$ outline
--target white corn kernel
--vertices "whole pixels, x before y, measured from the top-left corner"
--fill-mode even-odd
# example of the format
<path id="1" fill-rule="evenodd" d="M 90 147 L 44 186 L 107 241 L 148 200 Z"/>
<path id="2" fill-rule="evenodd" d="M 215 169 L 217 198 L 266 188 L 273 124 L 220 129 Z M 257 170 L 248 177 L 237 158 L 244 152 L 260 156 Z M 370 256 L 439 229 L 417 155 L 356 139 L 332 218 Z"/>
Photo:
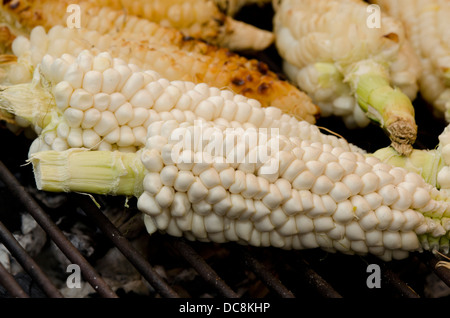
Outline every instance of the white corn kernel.
<path id="1" fill-rule="evenodd" d="M 256 212 L 251 218 L 252 221 L 257 221 L 270 214 L 271 212 L 271 211 L 262 201 L 258 200 L 254 200 L 254 204 L 256 211 Z"/>
<path id="2" fill-rule="evenodd" d="M 141 160 L 145 167 L 145 168 L 151 172 L 159 172 L 163 168 L 163 164 L 162 159 L 159 152 L 155 149 L 150 149 L 152 150 L 147 150 L 141 153 Z"/>
<path id="3" fill-rule="evenodd" d="M 68 107 L 64 112 L 64 117 L 70 127 L 79 127 L 81 124 L 83 120 L 84 116 L 84 112 L 78 109 Z"/>
<path id="4" fill-rule="evenodd" d="M 101 90 L 103 93 L 110 94 L 114 92 L 117 88 L 119 84 L 121 79 L 121 75 L 116 69 L 112 68 L 109 68 L 102 72 L 102 85 Z"/>
<path id="5" fill-rule="evenodd" d="M 83 82 L 82 86 L 84 90 L 93 95 L 98 93 L 101 91 L 102 85 L 102 74 L 101 72 L 92 70 L 93 71 L 89 71 L 84 74 Z"/>
<path id="6" fill-rule="evenodd" d="M 383 246 L 388 249 L 390 249 L 392 250 L 401 248 L 402 241 L 401 236 L 399 232 L 395 232 L 385 231 L 383 233 Z"/>
<path id="7" fill-rule="evenodd" d="M 76 128 L 72 127 L 67 138 L 67 142 L 70 147 L 75 148 L 79 148 L 83 146 L 82 132 L 81 128 Z"/>
<path id="8" fill-rule="evenodd" d="M 84 129 L 82 133 L 82 138 L 84 147 L 93 149 L 97 147 L 99 144 L 101 140 L 101 139 L 95 131 L 91 129 Z"/>
<path id="9" fill-rule="evenodd" d="M 381 206 L 375 210 L 375 213 L 379 222 L 377 229 L 382 230 L 386 230 L 392 222 L 393 218 L 392 212 L 390 208 L 385 206 Z"/>
<path id="10" fill-rule="evenodd" d="M 119 83 L 117 85 L 116 90 L 122 90 L 123 87 L 133 72 L 132 71 L 128 65 L 115 65 L 114 68 L 118 73 L 120 77 Z"/>
<path id="11" fill-rule="evenodd" d="M 396 202 L 399 198 L 399 194 L 397 190 L 396 186 L 395 186 L 391 184 L 387 184 L 377 191 L 383 198 L 383 204 L 389 206 Z"/>
<path id="12" fill-rule="evenodd" d="M 332 189 L 334 185 L 332 181 L 326 176 L 324 175 L 320 175 L 315 181 L 311 188 L 311 191 L 316 194 L 321 195 L 326 194 Z"/>
<path id="13" fill-rule="evenodd" d="M 77 62 L 83 72 L 87 72 L 91 70 L 92 68 L 93 61 L 93 57 L 88 50 L 83 50 L 77 57 Z"/>
<path id="14" fill-rule="evenodd" d="M 81 126 L 84 129 L 89 129 L 93 127 L 97 124 L 101 117 L 101 112 L 94 108 L 90 108 L 84 112 L 84 116 L 82 121 Z"/>
<path id="15" fill-rule="evenodd" d="M 186 213 L 191 209 L 191 205 L 188 199 L 186 194 L 181 192 L 175 192 L 174 195 L 173 202 L 170 208 L 170 212 L 172 217 L 180 218 L 185 216 L 189 213 Z M 179 230 L 183 230 L 185 229 L 181 229 Z"/>
<path id="16" fill-rule="evenodd" d="M 155 172 L 149 172 L 149 174 L 148 172 L 144 178 L 143 183 L 143 184 L 145 191 L 151 195 L 156 195 L 161 189 L 163 185 L 161 179 L 160 174 Z"/>
<path id="17" fill-rule="evenodd" d="M 173 86 L 168 86 L 162 93 L 160 96 L 158 96 L 153 105 L 153 109 L 158 112 L 169 111 L 176 105 L 178 99 L 181 95 L 181 93 L 177 87 Z"/>
<path id="18" fill-rule="evenodd" d="M 135 93 L 143 87 L 144 87 L 144 75 L 140 72 L 135 72 L 130 75 L 126 82 L 121 90 L 121 92 L 128 100 L 132 98 Z"/>
<path id="19" fill-rule="evenodd" d="M 133 115 L 133 108 L 131 104 L 127 102 L 125 103 L 119 107 L 117 109 L 114 113 L 116 118 L 119 125 L 123 125 L 127 124 L 128 121 L 132 119 Z"/>
<path id="20" fill-rule="evenodd" d="M 153 97 L 150 92 L 146 89 L 139 89 L 133 96 L 130 100 L 130 102 L 133 106 L 134 107 L 142 107 L 148 109 L 152 106 L 154 102 Z"/>
<path id="21" fill-rule="evenodd" d="M 325 233 L 331 230 L 335 227 L 335 223 L 333 219 L 331 217 L 327 216 L 323 216 L 315 218 L 314 217 L 313 221 L 315 232 L 320 233 Z"/>
<path id="22" fill-rule="evenodd" d="M 176 179 L 179 172 L 176 166 L 170 165 L 172 166 L 165 166 L 161 171 L 161 180 L 164 185 L 169 187 L 173 187 Z"/>
<path id="23" fill-rule="evenodd" d="M 223 215 L 227 214 L 229 210 L 230 210 L 232 205 L 231 198 L 232 197 L 228 196 L 227 197 L 217 203 L 213 205 L 213 212 L 219 215 Z"/>
<path id="24" fill-rule="evenodd" d="M 126 147 L 134 145 L 134 144 L 136 140 L 133 133 L 131 128 L 127 126 L 121 126 L 120 129 L 120 134 L 118 142 L 117 140 L 117 145 L 120 147 Z"/>
<path id="25" fill-rule="evenodd" d="M 69 103 L 70 106 L 83 111 L 93 106 L 93 97 L 90 93 L 83 89 L 76 89 L 72 94 Z"/>
<path id="26" fill-rule="evenodd" d="M 115 128 L 104 136 L 103 137 L 103 141 L 104 141 L 112 145 L 112 144 L 116 144 L 119 140 L 120 136 L 120 127 L 117 127 Z"/>
<path id="27" fill-rule="evenodd" d="M 53 89 L 53 93 L 55 100 L 56 105 L 61 112 L 63 112 L 69 105 L 69 103 L 73 90 L 72 86 L 67 82 L 66 81 L 62 81 L 57 84 Z"/>
<path id="28" fill-rule="evenodd" d="M 339 202 L 337 205 L 336 211 L 334 213 L 332 217 L 336 222 L 341 224 L 345 224 L 353 220 L 355 217 L 353 210 L 353 206 L 349 200 L 345 200 L 347 201 Z"/>
<path id="29" fill-rule="evenodd" d="M 210 204 L 215 204 L 221 201 L 227 197 L 227 192 L 222 186 L 218 185 L 210 189 L 209 190 L 207 197 L 204 200 Z"/>
<path id="30" fill-rule="evenodd" d="M 93 96 L 93 102 L 94 108 L 98 110 L 99 111 L 104 111 L 108 109 L 110 105 L 111 100 L 109 95 L 105 93 L 98 93 Z"/>
<path id="31" fill-rule="evenodd" d="M 174 199 L 174 190 L 170 187 L 164 185 L 160 190 L 155 196 L 155 199 L 159 206 L 164 209 L 165 208 L 169 207 L 172 203 Z"/>
<path id="32" fill-rule="evenodd" d="M 353 221 L 346 225 L 346 236 L 349 240 L 353 241 L 364 240 L 365 237 L 365 233 L 361 227 L 356 221 Z"/>
<path id="33" fill-rule="evenodd" d="M 192 203 L 196 203 L 202 200 L 207 196 L 208 192 L 208 190 L 198 178 L 196 176 L 196 179 L 190 186 L 187 192 L 189 200 Z"/>
<path id="34" fill-rule="evenodd" d="M 245 201 L 245 200 L 241 195 L 237 194 L 232 194 L 230 195 L 231 203 L 231 207 L 227 212 L 226 216 L 231 219 L 237 219 L 246 211 L 247 207 Z"/>
<path id="35" fill-rule="evenodd" d="M 105 136 L 119 126 L 116 118 L 114 114 L 109 111 L 105 111 L 101 113 L 101 117 L 97 124 L 94 126 L 94 130 L 101 136 Z"/>

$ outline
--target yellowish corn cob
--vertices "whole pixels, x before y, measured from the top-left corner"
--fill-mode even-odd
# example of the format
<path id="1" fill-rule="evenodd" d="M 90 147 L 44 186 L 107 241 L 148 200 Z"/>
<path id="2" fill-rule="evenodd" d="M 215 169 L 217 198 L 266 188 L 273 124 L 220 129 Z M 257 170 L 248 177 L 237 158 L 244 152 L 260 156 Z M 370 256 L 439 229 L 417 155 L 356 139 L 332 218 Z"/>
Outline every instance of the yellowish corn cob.
<path id="1" fill-rule="evenodd" d="M 369 119 L 379 124 L 388 134 L 396 148 L 403 154 L 411 150 L 416 137 L 417 129 L 414 117 L 414 109 L 411 102 L 417 92 L 417 81 L 419 70 L 416 56 L 410 45 L 406 41 L 401 23 L 382 14 L 380 28 L 372 27 L 368 22 L 369 14 L 367 10 L 368 4 L 362 1 L 294 0 L 282 0 L 276 8 L 274 20 L 274 31 L 276 35 L 276 46 L 283 60 L 285 72 L 300 88 L 308 93 L 316 104 L 320 106 L 323 116 L 340 115 L 349 128 L 363 127 L 369 124 Z"/>
<path id="2" fill-rule="evenodd" d="M 193 124 L 175 119 L 152 122 L 149 127 L 145 147 L 136 153 L 127 153 L 78 149 L 39 152 L 31 156 L 38 189 L 57 192 L 70 191 L 116 195 L 133 195 L 138 197 L 137 207 L 143 212 L 148 233 L 159 231 L 175 236 L 183 236 L 191 240 L 222 242 L 236 242 L 258 246 L 270 246 L 286 249 L 302 249 L 321 248 L 327 251 L 363 255 L 371 253 L 385 260 L 406 258 L 410 252 L 426 250 L 448 252 L 449 244 L 448 240 L 450 208 L 449 198 L 425 182 L 418 174 L 382 163 L 378 159 L 347 151 L 342 148 L 303 139 L 301 135 L 290 137 L 262 132 L 252 125 L 240 129 L 225 119 L 215 122 L 200 120 Z M 260 135 L 256 141 L 244 136 L 255 136 L 256 131 Z M 257 155 L 252 159 L 252 154 L 264 154 L 267 158 Z"/>
<path id="3" fill-rule="evenodd" d="M 172 0 L 134 1 L 102 0 L 98 1 L 90 0 L 65 0 L 61 1 L 57 0 L 30 1 L 26 0 L 16 0 L 3 5 L 4 14 L 10 14 L 25 27 L 29 29 L 38 25 L 48 28 L 55 25 L 65 25 L 74 13 L 68 9 L 70 5 L 79 5 L 81 27 L 87 27 L 97 24 L 101 24 L 105 27 L 104 32 L 115 31 L 116 27 L 124 27 L 127 22 L 123 20 L 107 25 L 106 21 L 102 21 L 102 17 L 95 15 L 99 8 L 106 7 L 122 12 L 126 11 L 128 15 L 133 15 L 167 26 L 174 27 L 181 31 L 184 35 L 202 39 L 214 44 L 234 50 L 261 50 L 267 48 L 273 41 L 274 37 L 272 32 L 259 29 L 251 25 L 236 20 L 222 13 L 211 0 Z M 142 29 L 136 28 L 136 33 L 143 33 Z"/>
<path id="4" fill-rule="evenodd" d="M 187 35 L 197 38 L 203 39 L 211 43 L 226 47 L 236 51 L 243 50 L 263 50 L 273 43 L 274 37 L 272 32 L 260 29 L 246 23 L 236 20 L 220 11 L 214 1 L 208 0 L 156 0 L 150 1 L 142 0 L 132 1 L 108 0 L 94 1 L 100 5 L 107 6 L 118 9 L 126 9 L 130 14 L 145 18 L 151 21 L 156 21 L 162 25 L 175 27 Z"/>
<path id="5" fill-rule="evenodd" d="M 32 123 L 39 136 L 32 145 L 31 153 L 48 149 L 60 150 L 79 147 L 104 150 L 116 149 L 133 152 L 144 145 L 148 127 L 150 123 L 161 118 L 169 119 L 173 118 L 192 123 L 197 117 L 213 121 L 223 118 L 240 125 L 252 124 L 258 127 L 278 129 L 287 136 L 301 135 L 306 139 L 355 150 L 363 153 L 364 151 L 335 136 L 322 134 L 317 127 L 283 113 L 278 107 L 262 107 L 257 100 L 234 94 L 231 90 L 211 87 L 204 83 L 196 83 L 178 80 L 170 81 L 152 70 L 142 71 L 136 64 L 128 64 L 122 59 L 114 58 L 107 52 L 101 52 L 95 55 L 86 49 L 75 57 L 69 54 L 63 54 L 59 59 L 46 54 L 34 70 L 32 82 L 0 87 L 0 108 L 16 115 L 24 121 Z"/>
<path id="6" fill-rule="evenodd" d="M 404 1 L 399 0 L 389 1 L 381 1 L 377 0 L 372 2 L 379 5 L 383 11 L 397 18 L 404 24 L 407 36 L 420 58 L 423 70 L 419 80 L 421 94 L 424 99 L 433 106 L 434 114 L 439 117 L 445 117 L 448 122 L 450 122 L 450 39 L 448 35 L 450 28 L 450 2 L 443 0 L 426 0 L 422 1 L 418 0 Z"/>
<path id="7" fill-rule="evenodd" d="M 27 81 L 31 78 L 33 67 L 40 61 L 44 54 L 49 53 L 56 57 L 64 53 L 78 54 L 81 50 L 94 48 L 98 51 L 108 51 L 116 56 L 147 69 L 153 69 L 169 80 L 179 79 L 193 81 L 198 83 L 202 82 L 221 88 L 229 88 L 235 92 L 260 101 L 263 106 L 275 106 L 308 122 L 314 123 L 319 112 L 318 108 L 305 93 L 286 81 L 282 80 L 263 63 L 254 59 L 249 59 L 231 52 L 227 49 L 209 45 L 200 41 L 184 38 L 180 32 L 170 29 L 161 27 L 157 24 L 135 17 L 127 17 L 127 25 L 118 33 L 103 34 L 108 30 L 109 23 L 120 21 L 124 18 L 123 12 L 103 8 L 95 14 L 101 19 L 85 28 L 64 28 L 60 26 L 52 27 L 47 35 L 40 26 L 32 30 L 30 43 L 21 38 L 15 41 L 15 54 L 19 57 L 19 64 L 11 66 L 13 70 L 9 71 L 7 82 L 15 83 Z M 139 33 L 133 32 L 136 28 L 145 33 L 145 38 Z"/>

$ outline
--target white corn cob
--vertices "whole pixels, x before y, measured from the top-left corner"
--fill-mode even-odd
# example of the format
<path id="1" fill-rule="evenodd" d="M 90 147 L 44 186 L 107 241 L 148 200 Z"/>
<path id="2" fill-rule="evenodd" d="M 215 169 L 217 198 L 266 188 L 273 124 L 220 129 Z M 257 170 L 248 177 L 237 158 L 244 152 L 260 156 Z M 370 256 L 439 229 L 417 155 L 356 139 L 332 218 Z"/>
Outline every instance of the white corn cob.
<path id="1" fill-rule="evenodd" d="M 450 2 L 443 0 L 411 0 L 406 1 L 398 0 L 391 1 L 373 0 L 372 2 L 379 5 L 383 11 L 399 19 L 404 25 L 406 30 L 406 34 L 420 59 L 423 71 L 419 79 L 420 91 L 423 98 L 432 105 L 435 115 L 439 117 L 445 117 L 448 122 L 450 122 L 450 39 L 448 33 L 450 29 L 450 23 L 448 18 L 450 14 Z"/>
<path id="2" fill-rule="evenodd" d="M 401 23 L 382 14 L 380 28 L 368 26 L 369 14 L 367 10 L 368 4 L 362 1 L 310 0 L 282 0 L 276 7 L 274 22 L 275 44 L 283 60 L 283 67 L 288 77 L 312 97 L 313 101 L 321 108 L 322 116 L 340 116 L 349 128 L 368 126 L 370 119 L 378 123 L 392 139 L 394 147 L 404 154 L 410 151 L 416 137 L 417 129 L 414 118 L 414 109 L 411 102 L 415 97 L 418 89 L 417 80 L 420 70 L 418 59 L 411 46 L 406 40 Z"/>
<path id="3" fill-rule="evenodd" d="M 222 88 L 227 88 L 251 98 L 258 99 L 263 106 L 275 106 L 287 113 L 292 114 L 311 123 L 315 123 L 315 118 L 319 111 L 317 107 L 306 94 L 293 85 L 281 79 L 264 64 L 254 59 L 250 60 L 242 56 L 232 53 L 225 49 L 208 45 L 199 41 L 178 39 L 169 41 L 160 39 L 165 33 L 169 38 L 180 33 L 156 31 L 148 31 L 148 40 L 142 40 L 142 36 L 137 36 L 132 33 L 124 32 L 117 34 L 103 34 L 85 28 L 73 29 L 56 26 L 45 32 L 44 27 L 35 27 L 30 33 L 29 39 L 21 36 L 15 39 L 12 46 L 12 52 L 17 58 L 17 63 L 10 63 L 4 66 L 5 71 L 4 84 L 12 84 L 30 82 L 36 65 L 42 60 L 44 55 L 49 54 L 56 58 L 66 53 L 77 56 L 82 50 L 90 49 L 95 54 L 105 51 L 132 64 L 136 64 L 143 69 L 150 69 L 158 72 L 161 76 L 170 80 L 186 80 L 198 83 L 206 83 L 211 86 Z M 158 26 L 153 25 L 157 31 Z"/>
<path id="4" fill-rule="evenodd" d="M 122 151 L 134 151 L 144 145 L 148 126 L 154 120 L 178 118 L 188 121 L 200 118 L 213 121 L 226 119 L 242 126 L 252 124 L 259 128 L 273 128 L 288 136 L 301 136 L 306 140 L 318 141 L 365 153 L 362 149 L 348 143 L 344 139 L 321 133 L 318 127 L 283 113 L 278 107 L 262 107 L 258 101 L 236 94 L 229 90 L 211 87 L 203 83 L 197 84 L 186 81 L 169 81 L 153 71 L 143 71 L 137 66 L 114 57 L 105 51 L 95 55 L 85 49 L 76 57 L 64 53 L 60 59 L 46 54 L 36 68 L 32 82 L 7 86 L 3 86 L 0 92 L 0 108 L 18 116 L 34 125 L 39 136 L 34 142 L 30 152 L 52 149 L 57 150 L 80 147 L 103 150 L 118 149 Z"/>
<path id="5" fill-rule="evenodd" d="M 193 124 L 175 119 L 153 122 L 148 128 L 146 146 L 136 153 L 128 153 L 75 149 L 39 152 L 31 156 L 38 188 L 49 191 L 76 191 L 111 195 L 124 194 L 138 197 L 137 206 L 144 214 L 144 220 L 149 234 L 157 231 L 194 240 L 218 242 L 236 242 L 258 246 L 272 246 L 285 249 L 302 249 L 321 248 L 327 251 L 362 255 L 373 254 L 385 260 L 406 258 L 410 252 L 430 250 L 448 253 L 448 240 L 450 205 L 449 199 L 415 173 L 382 163 L 377 159 L 319 142 L 304 140 L 299 136 L 289 137 L 264 131 L 249 123 L 245 129 L 223 119 L 219 122 L 200 120 Z M 259 133 L 257 141 L 247 136 L 254 136 Z"/>

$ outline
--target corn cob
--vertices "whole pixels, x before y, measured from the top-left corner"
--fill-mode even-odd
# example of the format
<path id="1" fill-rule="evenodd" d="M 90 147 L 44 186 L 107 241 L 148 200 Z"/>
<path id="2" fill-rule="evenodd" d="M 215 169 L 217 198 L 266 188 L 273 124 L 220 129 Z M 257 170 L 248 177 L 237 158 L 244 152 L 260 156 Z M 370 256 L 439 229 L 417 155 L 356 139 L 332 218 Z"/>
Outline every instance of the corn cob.
<path id="1" fill-rule="evenodd" d="M 417 128 L 414 117 L 414 109 L 411 102 L 417 93 L 418 59 L 411 47 L 406 41 L 401 24 L 390 17 L 382 16 L 380 28 L 371 28 L 367 23 L 368 16 L 367 5 L 362 1 L 345 1 L 309 0 L 295 1 L 283 0 L 276 8 L 274 20 L 274 31 L 276 35 L 276 46 L 283 60 L 283 67 L 289 78 L 312 97 L 313 101 L 320 107 L 322 116 L 341 115 L 348 128 L 364 127 L 369 124 L 369 119 L 379 124 L 391 138 L 393 146 L 401 153 L 407 154 L 411 150 L 416 138 Z"/>
<path id="2" fill-rule="evenodd" d="M 64 53 L 59 59 L 46 54 L 35 69 L 32 82 L 0 87 L 0 108 L 7 111 L 32 124 L 39 136 L 33 143 L 30 151 L 34 152 L 48 149 L 63 150 L 68 148 L 85 147 L 91 149 L 107 150 L 116 149 L 133 152 L 144 145 L 148 125 L 159 118 L 181 118 L 185 121 L 191 121 L 198 117 L 213 121 L 224 118 L 242 125 L 249 123 L 261 128 L 269 128 L 279 129 L 283 134 L 291 136 L 301 135 L 310 140 L 320 140 L 331 145 L 365 152 L 360 149 L 335 136 L 322 134 L 317 127 L 283 113 L 280 109 L 272 106 L 262 107 L 257 100 L 234 94 L 231 90 L 210 87 L 204 83 L 197 84 L 186 81 L 169 81 L 153 70 L 143 71 L 135 64 L 128 64 L 123 60 L 113 57 L 107 52 L 101 52 L 96 55 L 85 49 L 77 57 Z"/>
<path id="3" fill-rule="evenodd" d="M 55 57 L 60 57 L 64 52 L 76 55 L 84 49 L 92 49 L 97 52 L 107 51 L 115 56 L 146 69 L 153 69 L 169 80 L 185 80 L 202 83 L 221 88 L 229 88 L 235 92 L 260 101 L 263 106 L 275 106 L 308 122 L 314 123 L 318 114 L 318 107 L 314 105 L 309 97 L 287 81 L 282 80 L 263 63 L 254 59 L 247 59 L 226 49 L 221 49 L 195 40 L 183 39 L 178 32 L 174 34 L 171 30 L 165 30 L 154 24 L 144 22 L 148 27 L 148 35 L 152 35 L 150 40 L 139 40 L 140 37 L 127 31 L 123 31 L 118 34 L 109 34 L 103 35 L 93 30 L 64 28 L 60 26 L 55 26 L 46 33 L 42 27 L 36 27 L 31 31 L 29 40 L 20 35 L 13 43 L 12 51 L 16 55 L 18 62 L 7 66 L 8 70 L 3 79 L 3 83 L 8 84 L 23 83 L 31 80 L 34 67 L 39 63 L 45 54 L 50 54 Z M 163 39 L 165 35 L 174 37 L 171 44 L 164 43 Z"/>
<path id="4" fill-rule="evenodd" d="M 450 41 L 448 35 L 448 30 L 450 26 L 448 19 L 450 12 L 450 3 L 446 1 L 435 0 L 429 1 L 419 1 L 415 0 L 411 1 L 379 1 L 377 0 L 372 2 L 379 5 L 383 11 L 399 19 L 405 27 L 407 36 L 420 59 L 423 71 L 419 79 L 420 92 L 422 96 L 432 107 L 435 116 L 440 117 L 444 117 L 450 123 Z"/>
<path id="5" fill-rule="evenodd" d="M 260 29 L 223 14 L 211 0 L 174 0 L 132 1 L 106 0 L 97 1 L 89 0 L 80 0 L 76 1 L 68 0 L 59 1 L 53 0 L 36 1 L 17 0 L 6 3 L 3 7 L 4 14 L 12 17 L 24 27 L 30 29 L 41 24 L 47 29 L 55 25 L 66 25 L 67 21 L 71 18 L 72 12 L 66 12 L 69 5 L 78 4 L 80 8 L 80 27 L 85 28 L 96 24 L 101 25 L 105 32 L 115 31 L 117 27 L 121 28 L 126 27 L 127 21 L 123 20 L 107 24 L 95 13 L 103 7 L 112 9 L 123 13 L 124 9 L 131 16 L 138 16 L 149 21 L 176 28 L 181 31 L 184 35 L 205 40 L 211 43 L 234 50 L 261 50 L 267 48 L 273 41 L 274 37 L 272 32 Z M 142 34 L 144 32 L 138 28 L 137 32 Z"/>
<path id="6" fill-rule="evenodd" d="M 319 142 L 306 141 L 300 136 L 290 137 L 263 132 L 250 124 L 240 130 L 222 117 L 220 123 L 200 119 L 194 124 L 177 119 L 152 122 L 149 127 L 145 147 L 135 153 L 73 149 L 62 151 L 46 151 L 33 154 L 30 159 L 33 164 L 37 187 L 42 190 L 55 192 L 74 191 L 110 195 L 137 196 L 137 208 L 142 211 L 148 233 L 159 231 L 175 236 L 183 236 L 190 240 L 209 241 L 220 243 L 231 241 L 256 246 L 271 246 L 284 249 L 302 249 L 321 248 L 326 251 L 360 255 L 373 254 L 384 260 L 403 259 L 411 252 L 426 250 L 448 252 L 448 240 L 450 204 L 448 198 L 423 180 L 418 174 L 382 163 L 377 159 Z M 254 136 L 256 131 L 259 137 L 256 141 L 244 136 Z"/>

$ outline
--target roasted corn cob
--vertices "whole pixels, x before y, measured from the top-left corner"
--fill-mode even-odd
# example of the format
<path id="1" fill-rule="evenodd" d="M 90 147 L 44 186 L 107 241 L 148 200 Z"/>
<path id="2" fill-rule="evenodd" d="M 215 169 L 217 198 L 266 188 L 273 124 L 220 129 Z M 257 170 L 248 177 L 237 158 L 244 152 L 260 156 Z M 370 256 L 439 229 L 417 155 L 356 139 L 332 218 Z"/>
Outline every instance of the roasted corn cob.
<path id="1" fill-rule="evenodd" d="M 369 26 L 368 21 L 367 5 L 363 1 L 309 0 L 292 1 L 283 0 L 275 7 L 274 28 L 276 39 L 276 46 L 283 60 L 284 69 L 289 78 L 310 95 L 315 103 L 320 106 L 322 115 L 327 116 L 334 115 L 342 117 L 348 128 L 363 127 L 369 124 L 369 119 L 379 124 L 391 138 L 393 146 L 400 152 L 405 154 L 412 150 L 412 145 L 415 141 L 417 130 L 412 102 L 417 92 L 417 80 L 420 69 L 417 57 L 405 38 L 402 26 L 399 22 L 382 14 L 380 28 Z"/>
<path id="2" fill-rule="evenodd" d="M 47 29 L 55 25 L 65 25 L 70 20 L 73 13 L 67 11 L 70 5 L 79 5 L 80 11 L 80 27 L 86 28 L 98 24 L 103 26 L 105 32 L 124 27 L 128 23 L 125 19 L 108 25 L 96 12 L 103 7 L 123 12 L 126 11 L 128 15 L 137 16 L 162 25 L 177 28 L 185 35 L 205 40 L 211 43 L 234 50 L 261 50 L 267 48 L 273 41 L 274 37 L 272 32 L 260 29 L 248 24 L 236 20 L 222 13 L 212 1 L 208 0 L 160 0 L 146 1 L 140 0 L 136 1 L 102 0 L 98 1 L 90 0 L 44 0 L 39 1 L 15 0 L 3 4 L 4 15 L 9 15 L 24 27 L 30 29 L 41 24 Z M 137 33 L 144 32 L 137 27 Z"/>
<path id="3" fill-rule="evenodd" d="M 444 117 L 450 123 L 450 39 L 447 32 L 450 28 L 450 23 L 448 19 L 450 15 L 450 3 L 444 0 L 420 1 L 421 0 L 403 1 L 400 0 L 386 1 L 375 0 L 371 2 L 379 5 L 383 11 L 399 19 L 405 27 L 407 36 L 420 59 L 423 71 L 419 79 L 420 91 L 421 95 L 433 108 L 434 114 L 438 117 Z"/>
<path id="4" fill-rule="evenodd" d="M 94 49 L 98 51 L 108 51 L 115 56 L 122 58 L 145 69 L 153 69 L 169 80 L 185 80 L 202 83 L 221 88 L 227 88 L 251 98 L 257 99 L 265 106 L 275 106 L 308 122 L 314 123 L 319 113 L 319 109 L 305 93 L 286 81 L 282 80 L 263 63 L 254 59 L 249 59 L 231 52 L 227 49 L 209 45 L 200 41 L 184 38 L 180 33 L 170 29 L 163 28 L 156 24 L 134 17 L 128 17 L 129 26 L 139 26 L 147 35 L 146 40 L 132 32 L 132 28 L 123 30 L 119 33 L 105 34 L 87 28 L 73 29 L 58 26 L 52 27 L 47 34 L 42 27 L 36 27 L 31 31 L 29 40 L 23 36 L 19 36 L 14 42 L 12 50 L 17 57 L 18 63 L 6 65 L 7 70 L 3 83 L 17 83 L 30 81 L 35 66 L 42 58 L 45 53 L 58 57 L 64 53 L 77 54 L 84 49 Z M 122 13 L 105 8 L 97 13 L 105 19 L 120 20 Z"/>
<path id="5" fill-rule="evenodd" d="M 181 80 L 170 81 L 152 70 L 142 71 L 136 64 L 128 64 L 123 60 L 114 57 L 105 51 L 94 55 L 88 50 L 84 50 L 76 57 L 64 53 L 59 59 L 46 54 L 34 70 L 32 82 L 0 87 L 0 108 L 7 111 L 32 124 L 39 136 L 33 144 L 31 152 L 41 151 L 47 149 L 63 150 L 69 148 L 83 147 L 104 150 L 116 149 L 133 152 L 144 145 L 148 127 L 151 122 L 162 118 L 181 118 L 185 121 L 193 120 L 198 117 L 213 121 L 223 118 L 243 125 L 247 122 L 261 128 L 274 128 L 289 136 L 302 135 L 310 140 L 321 140 L 329 144 L 357 150 L 356 147 L 335 136 L 322 134 L 317 127 L 283 113 L 280 109 L 273 107 L 262 107 L 257 100 L 238 95 L 229 90 L 210 87 L 204 83 L 197 84 Z"/>

